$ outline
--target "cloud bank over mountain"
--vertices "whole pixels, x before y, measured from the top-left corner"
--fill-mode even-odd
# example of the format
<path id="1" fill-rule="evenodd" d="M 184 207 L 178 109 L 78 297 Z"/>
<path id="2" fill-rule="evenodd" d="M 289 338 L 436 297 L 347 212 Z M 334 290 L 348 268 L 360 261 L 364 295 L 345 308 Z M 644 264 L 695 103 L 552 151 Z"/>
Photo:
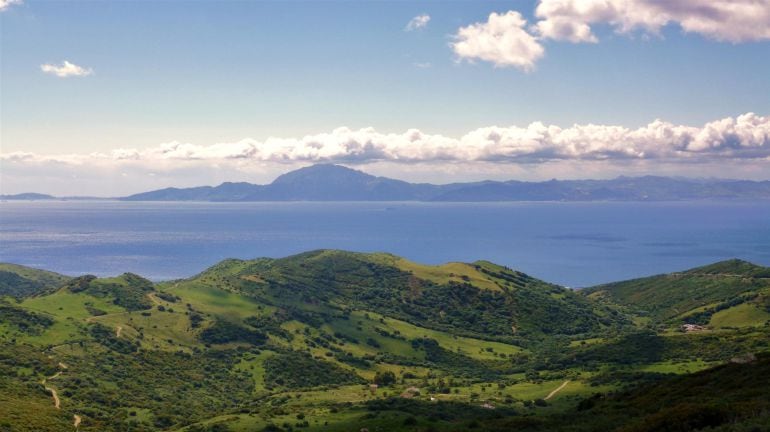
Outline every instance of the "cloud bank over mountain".
<path id="1" fill-rule="evenodd" d="M 636 129 L 615 125 L 582 124 L 565 127 L 535 122 L 525 126 L 491 126 L 473 130 L 459 137 L 430 134 L 414 129 L 399 133 L 384 133 L 372 128 L 352 129 L 343 127 L 327 132 L 293 138 L 246 139 L 209 145 L 178 142 L 169 142 L 142 149 L 128 148 L 85 154 L 41 154 L 30 152 L 0 153 L 4 193 L 35 191 L 57 193 L 64 184 L 71 191 L 72 185 L 83 183 L 83 193 L 102 195 L 125 193 L 156 187 L 212 184 L 223 181 L 263 181 L 281 173 L 307 164 L 325 162 L 365 166 L 373 173 L 420 181 L 436 182 L 518 178 L 527 179 L 608 177 L 623 174 L 649 174 L 728 177 L 767 179 L 770 166 L 770 116 L 747 113 L 713 121 L 700 126 L 676 125 L 659 119 Z"/>

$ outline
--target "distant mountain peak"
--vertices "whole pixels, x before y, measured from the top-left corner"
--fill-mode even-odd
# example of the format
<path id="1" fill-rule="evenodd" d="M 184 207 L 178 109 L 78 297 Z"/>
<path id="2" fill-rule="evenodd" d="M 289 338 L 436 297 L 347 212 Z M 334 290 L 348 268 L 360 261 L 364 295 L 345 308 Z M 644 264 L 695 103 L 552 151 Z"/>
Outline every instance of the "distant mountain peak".
<path id="1" fill-rule="evenodd" d="M 376 178 L 376 177 L 358 170 L 335 164 L 316 164 L 291 171 L 276 178 L 271 184 L 276 185 L 293 183 L 305 181 L 322 181 L 349 180 L 355 179 L 362 180 L 367 180 Z"/>

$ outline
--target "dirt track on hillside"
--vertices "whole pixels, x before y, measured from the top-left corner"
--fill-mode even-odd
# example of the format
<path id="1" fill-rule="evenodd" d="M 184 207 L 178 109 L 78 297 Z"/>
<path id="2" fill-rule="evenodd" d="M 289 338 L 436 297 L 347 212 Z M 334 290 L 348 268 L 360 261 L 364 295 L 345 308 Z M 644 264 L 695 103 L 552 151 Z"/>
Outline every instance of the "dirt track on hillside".
<path id="1" fill-rule="evenodd" d="M 571 380 L 566 380 L 565 382 L 560 385 L 560 386 L 549 393 L 544 399 L 545 400 L 549 400 L 565 387 L 567 386 L 570 381 Z"/>
<path id="2" fill-rule="evenodd" d="M 52 379 L 54 379 L 61 375 L 62 371 L 58 371 L 58 372 L 50 377 L 44 378 L 40 383 L 44 385 L 45 390 L 51 393 L 54 403 L 55 409 L 60 409 L 60 400 L 56 389 L 52 387 L 46 385 L 46 382 Z M 59 366 L 61 367 L 62 365 L 60 362 Z"/>

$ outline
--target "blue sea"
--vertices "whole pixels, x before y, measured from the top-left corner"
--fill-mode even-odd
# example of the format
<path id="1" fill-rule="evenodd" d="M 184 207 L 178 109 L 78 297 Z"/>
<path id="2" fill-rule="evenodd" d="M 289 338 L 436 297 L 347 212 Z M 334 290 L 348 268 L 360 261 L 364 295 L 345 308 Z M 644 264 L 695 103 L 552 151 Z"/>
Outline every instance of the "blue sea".
<path id="1" fill-rule="evenodd" d="M 88 273 L 103 276 L 131 271 L 155 280 L 188 277 L 225 258 L 280 257 L 317 248 L 391 252 L 422 263 L 435 264 L 451 261 L 489 260 L 565 286 L 576 287 L 685 269 L 735 257 L 770 266 L 770 203 L 679 202 L 675 203 L 311 203 L 148 203 L 105 201 L 0 202 L 0 261 L 22 264 L 74 275 Z"/>

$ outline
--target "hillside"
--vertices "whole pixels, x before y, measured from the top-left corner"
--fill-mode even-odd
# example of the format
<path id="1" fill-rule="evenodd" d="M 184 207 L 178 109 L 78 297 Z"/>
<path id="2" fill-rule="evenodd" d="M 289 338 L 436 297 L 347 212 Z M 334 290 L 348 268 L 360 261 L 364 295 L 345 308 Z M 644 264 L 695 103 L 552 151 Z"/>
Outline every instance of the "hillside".
<path id="1" fill-rule="evenodd" d="M 609 395 L 597 393 L 580 401 L 575 410 L 550 418 L 513 418 L 487 421 L 480 427 L 489 431 L 529 431 L 556 430 L 573 432 L 607 430 L 627 432 L 658 431 L 736 431 L 765 430 L 770 424 L 770 402 L 766 397 L 766 392 L 770 385 L 770 354 L 766 353 L 756 357 L 750 357 L 692 374 L 676 377 L 657 377 L 649 383 L 627 391 Z"/>
<path id="2" fill-rule="evenodd" d="M 280 259 L 226 260 L 191 278 L 155 284 L 131 272 L 107 279 L 90 276 L 63 279 L 58 286 L 16 299 L 7 296 L 0 303 L 0 426 L 16 431 L 59 431 L 77 421 L 81 431 L 180 431 L 341 430 L 467 430 L 475 424 L 491 428 L 516 423 L 546 429 L 596 392 L 621 393 L 675 374 L 687 374 L 768 348 L 770 335 L 766 327 L 728 328 L 706 333 L 656 333 L 634 323 L 636 304 L 618 305 L 541 281 L 524 273 L 485 261 L 427 266 L 388 254 L 366 254 L 322 249 Z M 738 261 L 698 268 L 695 275 L 735 272 L 759 278 L 764 274 L 762 268 Z M 597 409 L 609 424 L 616 418 L 612 407 Z M 20 278 L 32 270 L 18 266 L 5 267 Z M 737 393 L 732 400 L 738 403 L 750 395 Z"/>
<path id="3" fill-rule="evenodd" d="M 533 278 L 525 274 L 486 262 L 449 264 L 442 267 L 422 266 L 394 256 L 385 254 L 363 254 L 326 250 L 320 250 L 276 260 L 264 259 L 244 262 L 230 262 L 215 267 L 189 282 L 195 284 L 224 285 L 230 290 L 252 296 L 266 302 L 293 307 L 299 306 L 297 302 L 318 303 L 342 310 L 353 308 L 373 310 L 423 326 L 503 340 L 510 340 L 545 334 L 576 334 L 596 331 L 614 322 L 604 315 L 595 313 L 586 301 L 571 291 Z"/>
<path id="4" fill-rule="evenodd" d="M 57 288 L 70 279 L 69 277 L 56 273 L 8 263 L 0 263 L 0 298 L 7 296 L 21 298 L 40 293 L 49 290 Z"/>
<path id="5" fill-rule="evenodd" d="M 206 186 L 190 188 L 169 188 L 136 194 L 121 199 L 131 201 L 426 201 L 453 202 L 514 201 L 662 201 L 728 199 L 770 199 L 770 181 L 759 182 L 732 180 L 671 178 L 650 176 L 642 177 L 620 177 L 609 180 L 553 180 L 544 182 L 490 181 L 438 185 L 414 183 L 372 175 L 339 165 L 319 164 L 298 169 L 280 176 L 268 185 L 258 185 L 247 183 L 224 183 L 218 186 Z"/>
<path id="6" fill-rule="evenodd" d="M 620 306 L 640 316 L 650 318 L 652 322 L 674 324 L 691 323 L 703 325 L 725 323 L 736 326 L 753 325 L 764 325 L 765 321 L 770 320 L 770 268 L 760 266 L 740 260 L 729 260 L 681 272 L 607 284 L 581 290 L 581 294 L 589 298 Z"/>

